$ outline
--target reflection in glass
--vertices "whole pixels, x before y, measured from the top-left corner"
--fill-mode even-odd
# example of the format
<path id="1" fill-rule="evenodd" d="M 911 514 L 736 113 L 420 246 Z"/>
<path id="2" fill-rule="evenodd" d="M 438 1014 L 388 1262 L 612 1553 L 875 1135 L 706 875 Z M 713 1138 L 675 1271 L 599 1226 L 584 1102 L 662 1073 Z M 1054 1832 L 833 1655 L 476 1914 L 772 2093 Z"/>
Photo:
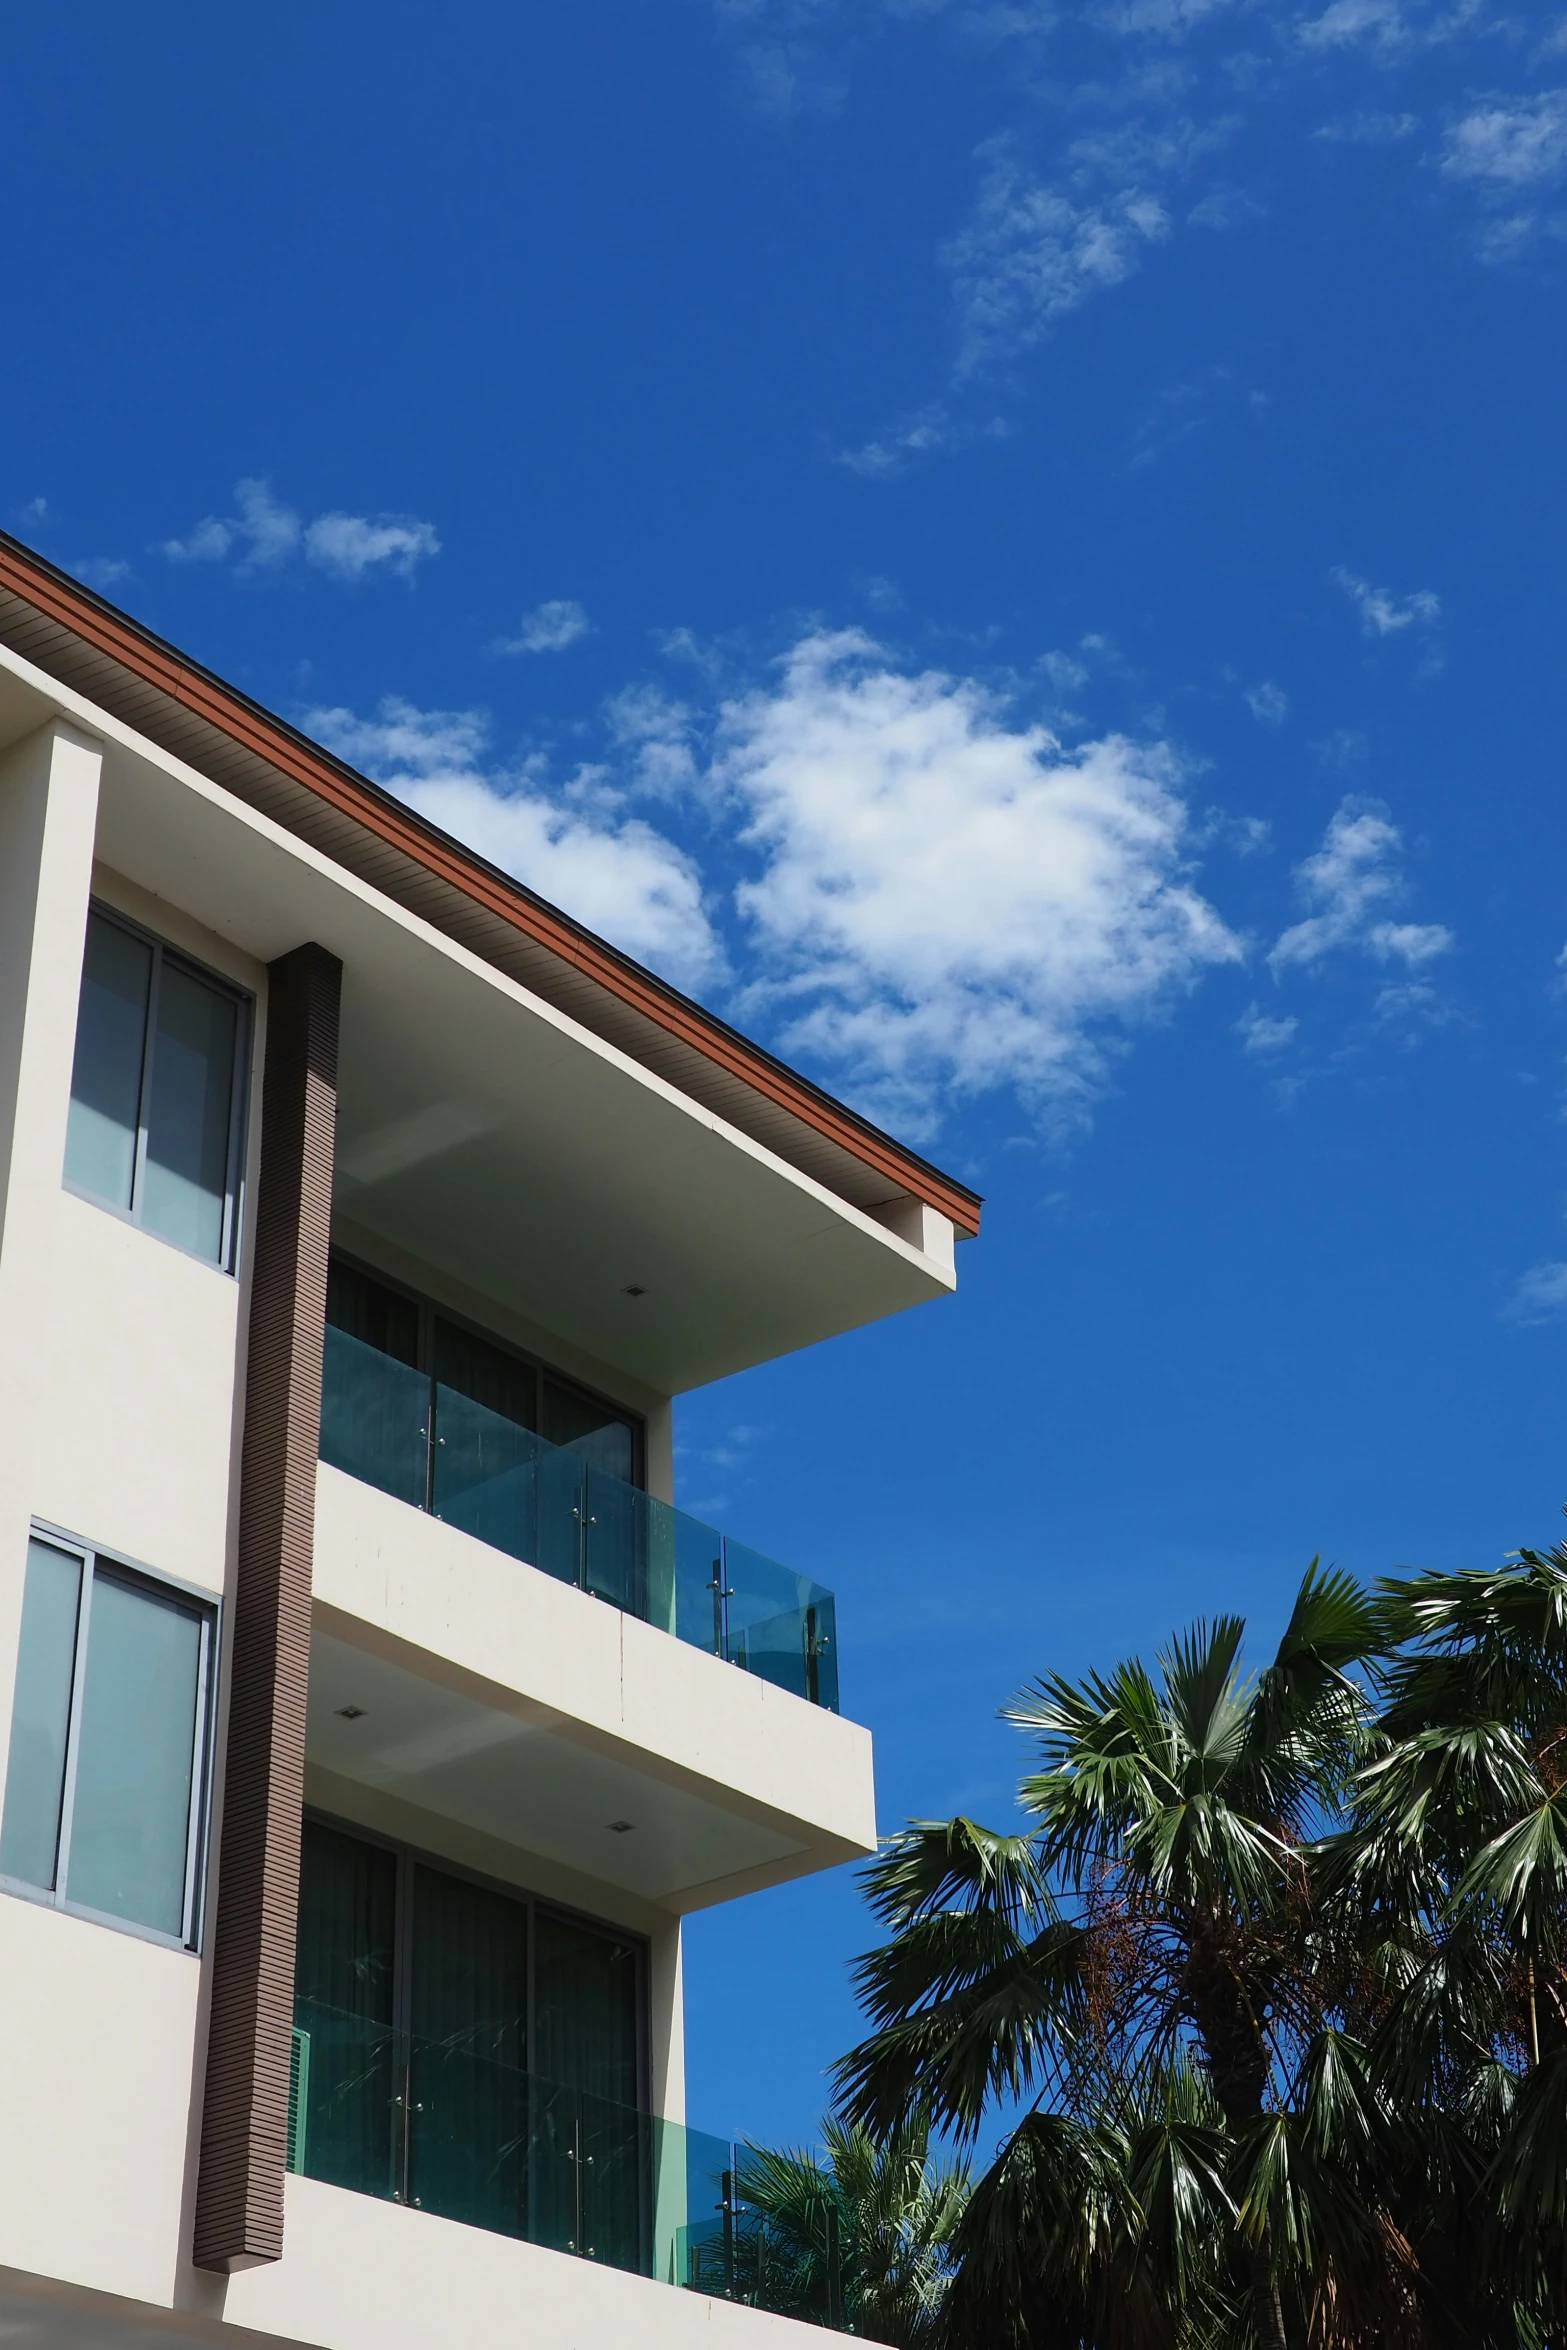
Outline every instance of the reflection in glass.
<path id="1" fill-rule="evenodd" d="M 123 1580 L 100 1568 L 94 1579 L 66 1877 L 69 1901 L 177 1937 L 183 1934 L 194 1757 L 204 1625 L 195 1609 L 152 1587 Z"/>
<path id="2" fill-rule="evenodd" d="M 0 1823 L 0 1873 L 48 1891 L 55 1887 L 82 1576 L 81 1560 L 36 1539 L 29 1546 L 23 1602 L 3 1817 Z"/>
<path id="3" fill-rule="evenodd" d="M 166 956 L 160 974 L 151 1079 L 143 1218 L 148 1227 L 194 1253 L 218 1262 L 223 1255 L 238 1010 L 233 998 L 209 986 Z"/>
<path id="4" fill-rule="evenodd" d="M 130 1209 L 134 1177 L 152 955 L 150 945 L 95 912 L 88 919 L 67 1131 L 65 1174 L 69 1182 L 122 1209 Z"/>

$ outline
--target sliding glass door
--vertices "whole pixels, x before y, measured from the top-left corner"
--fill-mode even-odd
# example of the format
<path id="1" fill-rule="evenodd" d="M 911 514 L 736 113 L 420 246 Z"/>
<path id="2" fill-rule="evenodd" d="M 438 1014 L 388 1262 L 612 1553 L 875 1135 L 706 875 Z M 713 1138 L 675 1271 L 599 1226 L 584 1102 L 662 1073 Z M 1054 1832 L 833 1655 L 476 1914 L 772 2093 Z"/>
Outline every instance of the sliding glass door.
<path id="1" fill-rule="evenodd" d="M 645 1951 L 637 1940 L 317 1821 L 304 1829 L 296 1999 L 294 2167 L 334 2183 L 627 2268 L 646 2270 L 651 2255 L 653 2124 L 645 2108 Z"/>

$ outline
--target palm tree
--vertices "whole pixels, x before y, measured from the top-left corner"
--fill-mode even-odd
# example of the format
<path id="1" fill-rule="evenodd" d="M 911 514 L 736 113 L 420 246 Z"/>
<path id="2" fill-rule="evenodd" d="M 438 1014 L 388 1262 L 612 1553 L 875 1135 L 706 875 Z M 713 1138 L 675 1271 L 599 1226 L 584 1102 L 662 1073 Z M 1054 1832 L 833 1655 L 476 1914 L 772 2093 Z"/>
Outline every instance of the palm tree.
<path id="1" fill-rule="evenodd" d="M 1059 2344 L 1387 2343 L 1419 2339 L 1413 2256 L 1381 2189 L 1397 2132 L 1354 2027 L 1374 2006 L 1352 1904 L 1319 1901 L 1315 1851 L 1365 1756 L 1369 1707 L 1361 1667 L 1386 1637 L 1380 1615 L 1357 1584 L 1311 1564 L 1274 1660 L 1252 1681 L 1239 1672 L 1243 1622 L 1227 1616 L 1173 1641 L 1153 1674 L 1137 1660 L 1078 1684 L 1049 1676 L 1004 1709 L 1037 1743 L 1037 1766 L 1021 1782 L 1028 1831 L 1004 1836 L 964 1820 L 914 1823 L 870 1865 L 869 1899 L 891 1938 L 859 1963 L 856 1980 L 874 2030 L 838 2067 L 839 2099 L 852 2122 L 883 2136 L 920 2117 L 969 2146 L 988 2117 L 1012 2123 L 959 2228 L 960 2278 L 951 2313 L 957 2339 L 1041 2349 Z"/>
<path id="2" fill-rule="evenodd" d="M 767 2308 L 805 2317 L 901 2350 L 932 2350 L 951 2276 L 951 2243 L 968 2196 L 968 2175 L 962 2163 L 931 2161 L 928 2128 L 917 2120 L 880 2142 L 832 2114 L 823 2124 L 824 2157 L 805 2149 L 744 2148 L 736 2181 L 743 2208 L 751 2215 L 745 2265 L 753 2270 L 757 2297 Z"/>
<path id="3" fill-rule="evenodd" d="M 1381 1637 L 1389 1653 L 1376 1739 L 1347 1827 L 1326 1851 L 1349 1895 L 1362 1902 L 1384 1989 L 1372 2060 L 1385 2091 L 1407 2114 L 1426 2156 L 1412 2204 L 1423 2216 L 1422 2259 L 1444 2271 L 1442 2305 L 1459 2312 L 1452 2339 L 1514 2344 L 1561 2338 L 1567 2327 L 1567 1545 L 1544 1552 L 1525 1549 L 1496 1570 L 1412 1575 L 1380 1586 Z"/>

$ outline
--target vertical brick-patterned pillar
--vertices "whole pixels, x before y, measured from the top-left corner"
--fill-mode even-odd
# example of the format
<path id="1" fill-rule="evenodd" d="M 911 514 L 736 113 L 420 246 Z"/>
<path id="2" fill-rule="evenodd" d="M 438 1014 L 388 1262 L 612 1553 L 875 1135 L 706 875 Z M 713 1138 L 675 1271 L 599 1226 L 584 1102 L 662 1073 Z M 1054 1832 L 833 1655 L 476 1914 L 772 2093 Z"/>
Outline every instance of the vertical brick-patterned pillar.
<path id="1" fill-rule="evenodd" d="M 282 2253 L 287 2120 L 310 1632 L 314 1517 L 335 1130 L 340 963 L 320 946 L 304 945 L 270 965 L 241 1475 L 237 1573 L 208 2057 L 193 2248 L 196 2265 L 226 2272 L 277 2259 Z"/>

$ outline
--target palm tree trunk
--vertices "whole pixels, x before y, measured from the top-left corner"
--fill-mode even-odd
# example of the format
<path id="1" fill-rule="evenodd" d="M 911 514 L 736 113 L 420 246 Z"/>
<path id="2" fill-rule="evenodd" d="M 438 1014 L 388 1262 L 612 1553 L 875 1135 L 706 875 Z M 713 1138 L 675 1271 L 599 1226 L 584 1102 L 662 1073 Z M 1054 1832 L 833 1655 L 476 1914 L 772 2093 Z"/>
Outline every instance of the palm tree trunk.
<path id="1" fill-rule="evenodd" d="M 1248 2251 L 1248 2264 L 1256 2330 L 1260 2350 L 1289 2350 L 1284 2324 L 1282 2305 L 1274 2269 L 1270 2228 L 1265 2226 L 1259 2239 Z"/>

